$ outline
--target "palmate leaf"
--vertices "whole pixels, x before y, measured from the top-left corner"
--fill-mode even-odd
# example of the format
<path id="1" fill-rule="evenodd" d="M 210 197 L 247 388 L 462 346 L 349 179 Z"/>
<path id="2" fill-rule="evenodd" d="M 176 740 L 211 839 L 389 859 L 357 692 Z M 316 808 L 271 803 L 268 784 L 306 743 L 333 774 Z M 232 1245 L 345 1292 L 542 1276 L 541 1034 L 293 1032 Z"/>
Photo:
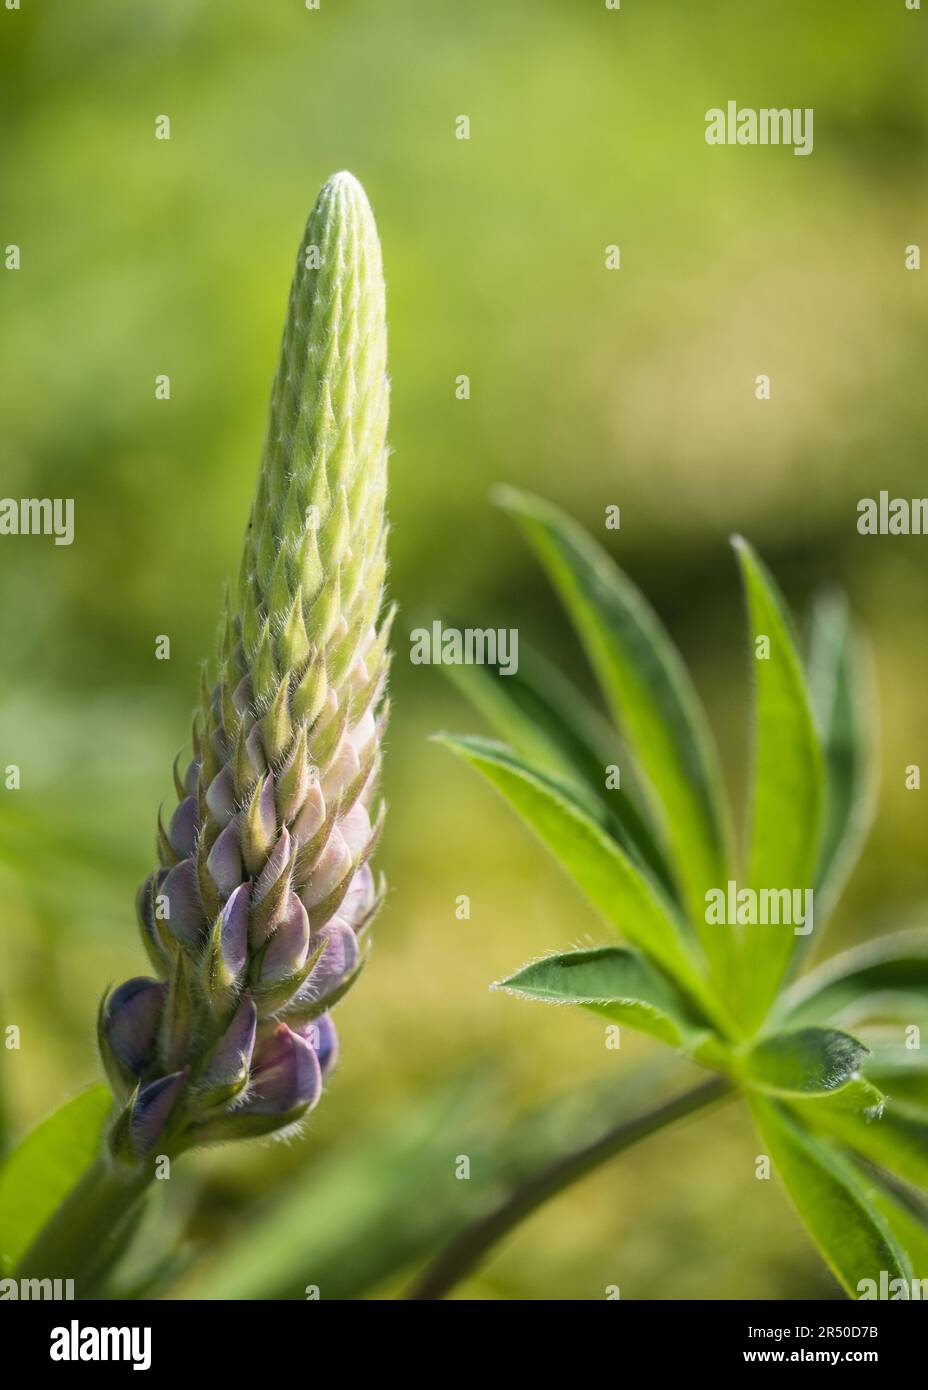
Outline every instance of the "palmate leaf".
<path id="1" fill-rule="evenodd" d="M 647 600 L 584 530 L 553 506 L 510 488 L 497 489 L 496 499 L 515 516 L 571 616 L 611 712 L 655 798 L 654 811 L 665 834 L 681 896 L 718 980 L 730 983 L 732 960 L 730 935 L 705 923 L 705 893 L 727 881 L 728 819 L 715 750 L 703 710 L 679 654 Z"/>
<path id="2" fill-rule="evenodd" d="M 820 925 L 824 924 L 849 875 L 871 823 L 875 807 L 876 789 L 873 713 L 875 704 L 869 652 L 853 629 L 846 600 L 838 593 L 821 597 L 815 604 L 809 662 L 809 685 L 812 708 L 824 751 L 826 791 L 823 831 L 815 877 L 816 915 Z"/>
<path id="3" fill-rule="evenodd" d="M 833 1271 L 850 1295 L 859 1297 L 865 1281 L 906 1280 L 928 1263 L 928 1215 L 910 1201 L 911 1186 L 928 1182 L 928 1070 L 902 1064 L 879 1042 L 872 1057 L 866 1041 L 827 1023 L 855 1018 L 922 1019 L 928 999 L 928 934 L 907 934 L 844 955 L 783 992 L 804 942 L 794 922 L 706 929 L 707 889 L 729 889 L 726 817 L 706 724 L 679 657 L 640 594 L 581 529 L 543 502 L 506 490 L 500 500 L 515 513 L 570 613 L 626 743 L 644 776 L 682 904 L 702 942 L 704 961 L 664 889 L 628 843 L 610 843 L 603 830 L 597 751 L 578 769 L 569 702 L 539 700 L 534 692 L 493 690 L 484 676 L 464 680 L 496 727 L 518 743 L 524 756 L 479 740 L 449 740 L 504 793 L 604 916 L 639 949 L 607 947 L 558 954 L 529 964 L 500 986 L 530 999 L 580 1006 L 648 1033 L 729 1074 L 741 1088 L 786 1189 Z M 812 646 L 810 692 L 780 593 L 749 545 L 736 538 L 755 651 L 755 731 L 747 885 L 766 894 L 814 890 L 814 923 L 821 928 L 869 824 L 872 785 L 867 692 L 846 612 L 836 604 L 819 607 Z"/>
<path id="4" fill-rule="evenodd" d="M 651 827 L 639 809 L 644 800 L 627 765 L 621 766 L 622 787 L 606 788 L 606 766 L 617 762 L 615 730 L 589 704 L 577 688 L 547 660 L 521 640 L 518 672 L 502 676 L 497 668 L 477 665 L 447 665 L 442 669 L 507 744 L 534 766 L 569 783 L 576 797 L 629 854 L 649 869 L 672 895 L 676 891 L 669 868 Z"/>
<path id="5" fill-rule="evenodd" d="M 683 926 L 676 917 L 672 905 L 662 897 L 657 887 L 646 879 L 632 861 L 571 796 L 568 788 L 559 786 L 503 746 L 480 738 L 439 735 L 436 739 L 476 768 L 513 806 L 560 863 L 594 907 L 608 923 L 662 966 L 712 1019 L 725 1018 L 725 1010 L 707 988 L 693 960 Z"/>
<path id="6" fill-rule="evenodd" d="M 911 1266 L 886 1217 L 871 1198 L 869 1185 L 853 1164 L 790 1117 L 780 1105 L 755 1095 L 749 1099 L 753 1117 L 768 1154 L 797 1211 L 833 1273 L 851 1297 L 860 1297 L 862 1280 L 879 1280 L 882 1271 L 891 1279 L 911 1280 Z"/>
<path id="7" fill-rule="evenodd" d="M 551 955 L 530 963 L 493 987 L 527 998 L 549 1003 L 585 1006 L 608 1020 L 629 1026 L 694 1054 L 708 1039 L 711 1024 L 699 1015 L 666 975 L 639 952 L 626 947 L 604 946 Z"/>
<path id="8" fill-rule="evenodd" d="M 736 537 L 735 545 L 742 571 L 756 653 L 758 638 L 769 641 L 769 656 L 753 659 L 755 675 L 755 737 L 749 867 L 750 884 L 756 890 L 806 890 L 813 887 L 823 809 L 824 779 L 822 752 L 812 716 L 801 665 L 790 631 L 783 602 L 769 574 L 746 542 Z M 739 1006 L 748 1025 L 756 1028 L 768 1013 L 792 958 L 798 939 L 792 925 L 753 925 L 744 929 Z"/>

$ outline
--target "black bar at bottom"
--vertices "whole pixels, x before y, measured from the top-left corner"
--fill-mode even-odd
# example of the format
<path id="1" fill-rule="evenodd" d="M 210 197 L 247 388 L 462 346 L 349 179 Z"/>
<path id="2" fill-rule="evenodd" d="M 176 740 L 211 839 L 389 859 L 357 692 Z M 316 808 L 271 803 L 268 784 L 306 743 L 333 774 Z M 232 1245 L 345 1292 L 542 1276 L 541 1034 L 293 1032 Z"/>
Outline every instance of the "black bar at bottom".
<path id="1" fill-rule="evenodd" d="M 383 1373 L 391 1366 L 405 1375 L 419 1358 L 422 1375 L 443 1376 L 443 1354 L 427 1334 L 434 1328 L 447 1336 L 448 1373 L 508 1363 L 519 1382 L 534 1363 L 546 1370 L 564 1354 L 579 1373 L 593 1355 L 602 1369 L 644 1362 L 649 1371 L 773 1368 L 866 1366 L 880 1373 L 921 1363 L 928 1323 L 922 1302 L 602 1302 L 444 1304 L 427 1309 L 422 1304 L 367 1302 L 347 1306 L 326 1301 L 263 1303 L 157 1302 L 0 1302 L 0 1336 L 7 1358 L 12 1352 L 19 1376 L 34 1369 L 54 1375 L 122 1373 L 134 1369 L 157 1379 L 163 1374 L 231 1374 L 239 1385 L 244 1377 L 311 1378 L 334 1357 L 335 1369 L 366 1361 L 365 1349 Z"/>

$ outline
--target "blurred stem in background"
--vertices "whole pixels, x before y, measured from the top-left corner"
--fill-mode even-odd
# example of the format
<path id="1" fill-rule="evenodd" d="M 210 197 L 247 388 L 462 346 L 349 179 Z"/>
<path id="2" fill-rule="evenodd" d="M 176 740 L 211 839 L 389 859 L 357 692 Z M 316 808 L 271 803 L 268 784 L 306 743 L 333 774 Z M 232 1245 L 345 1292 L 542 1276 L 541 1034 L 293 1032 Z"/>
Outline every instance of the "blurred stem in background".
<path id="1" fill-rule="evenodd" d="M 709 1105 L 732 1091 L 732 1082 L 726 1077 L 719 1075 L 629 1120 L 621 1122 L 594 1141 L 555 1161 L 522 1184 L 503 1203 L 460 1234 L 425 1272 L 407 1297 L 414 1300 L 436 1300 L 444 1297 L 482 1261 L 493 1246 L 547 1201 L 612 1157 L 675 1121 Z"/>
<path id="2" fill-rule="evenodd" d="M 379 1123 L 331 1148 L 228 1238 L 201 1251 L 185 1275 L 171 1286 L 168 1297 L 224 1300 L 305 1299 L 309 1280 L 327 1300 L 404 1297 L 411 1276 L 495 1210 L 506 1193 L 517 1192 L 539 1172 L 596 1143 L 602 1134 L 682 1086 L 679 1061 L 660 1055 L 624 1076 L 573 1087 L 525 1113 L 516 1107 L 514 1093 L 484 1060 L 474 1070 L 396 1110 L 387 1123 Z M 455 1180 L 456 1154 L 470 1158 L 472 1180 Z M 167 1291 L 162 1284 L 142 1296 L 151 1297 Z"/>

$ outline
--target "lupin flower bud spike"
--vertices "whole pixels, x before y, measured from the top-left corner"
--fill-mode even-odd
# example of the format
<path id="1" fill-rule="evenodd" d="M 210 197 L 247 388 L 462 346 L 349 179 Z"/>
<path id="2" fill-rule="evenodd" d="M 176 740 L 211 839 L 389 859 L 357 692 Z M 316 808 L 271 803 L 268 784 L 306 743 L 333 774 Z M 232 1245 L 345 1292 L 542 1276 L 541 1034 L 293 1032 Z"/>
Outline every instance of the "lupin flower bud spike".
<path id="1" fill-rule="evenodd" d="M 384 288 L 379 242 L 367 197 L 354 176 L 341 172 L 326 181 L 312 210 L 297 260 L 256 494 L 247 528 L 237 586 L 226 597 L 214 671 L 202 683 L 190 764 L 174 763 L 177 805 L 158 819 L 159 867 L 139 892 L 139 918 L 144 941 L 159 978 L 132 980 L 109 994 L 100 1009 L 99 1044 L 122 1109 L 112 1130 L 113 1153 L 130 1164 L 204 1143 L 271 1132 L 295 1123 L 316 1101 L 337 1053 L 337 1037 L 328 1010 L 358 976 L 378 895 L 368 861 L 381 820 L 376 803 L 388 657 L 383 601 L 388 398 Z"/>

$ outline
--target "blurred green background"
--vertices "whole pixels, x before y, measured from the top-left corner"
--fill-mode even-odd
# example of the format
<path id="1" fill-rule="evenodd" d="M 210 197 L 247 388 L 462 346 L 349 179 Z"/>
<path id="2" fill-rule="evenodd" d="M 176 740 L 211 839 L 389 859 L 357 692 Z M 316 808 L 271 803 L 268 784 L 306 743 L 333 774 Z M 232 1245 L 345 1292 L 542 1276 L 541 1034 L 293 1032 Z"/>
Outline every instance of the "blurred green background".
<path id="1" fill-rule="evenodd" d="M 362 178 L 378 216 L 388 277 L 393 388 L 392 593 L 400 604 L 386 788 L 391 811 L 379 861 L 392 886 L 367 978 L 339 1011 L 343 1061 L 304 1141 L 200 1156 L 188 1165 L 194 1238 L 218 1249 L 252 1195 L 339 1152 L 338 1145 L 423 1103 L 451 1077 L 477 1069 L 504 1087 L 498 1125 L 586 1078 L 625 1078 L 658 1047 L 625 1033 L 621 1052 L 606 1052 L 597 1021 L 489 994 L 487 984 L 533 955 L 606 934 L 500 802 L 426 738 L 433 729 L 478 726 L 438 671 L 409 665 L 408 629 L 445 613 L 477 625 L 516 626 L 589 689 L 590 680 L 542 578 L 486 491 L 501 479 L 550 495 L 602 536 L 652 599 L 688 657 L 718 733 L 733 791 L 742 786 L 750 689 L 741 606 L 727 535 L 743 530 L 759 548 L 799 610 L 819 585 L 843 585 L 876 648 L 883 771 L 879 820 L 834 924 L 832 943 L 925 919 L 925 794 L 903 790 L 904 765 L 928 762 L 925 538 L 857 536 L 859 497 L 925 494 L 925 272 L 906 272 L 903 248 L 926 237 L 925 14 L 894 0 L 625 1 L 616 13 L 597 0 L 326 0 L 313 12 L 299 0 L 25 2 L 0 14 L 3 173 L 0 243 L 21 246 L 22 269 L 1 272 L 3 495 L 75 498 L 75 544 L 24 537 L 0 539 L 0 765 L 20 765 L 22 790 L 0 792 L 0 1021 L 21 1027 L 22 1050 L 1 1052 L 7 1109 L 18 1132 L 96 1076 L 92 1021 L 103 986 L 146 968 L 134 928 L 133 891 L 153 862 L 153 817 L 188 727 L 201 659 L 210 651 L 223 578 L 233 571 L 254 482 L 295 248 L 319 183 L 342 166 Z M 734 1107 L 700 1117 L 618 1160 L 535 1216 L 460 1293 L 479 1298 L 597 1298 L 614 1282 L 628 1298 L 816 1297 L 835 1292 L 775 1185 L 754 1180 L 755 1139 Z M 815 108 L 815 152 L 706 146 L 704 112 L 726 103 Z M 604 507 L 622 506 L 621 533 L 603 532 Z M 155 401 L 155 374 L 171 375 L 171 402 Z M 771 375 L 772 400 L 754 400 L 757 374 Z M 172 660 L 154 660 L 156 635 L 171 636 Z M 603 268 L 609 243 L 621 246 L 621 271 Z M 159 114 L 171 116 L 170 142 L 153 138 Z M 459 114 L 471 118 L 470 141 L 453 138 Z M 454 398 L 460 373 L 471 376 L 471 400 Z M 471 895 L 471 920 L 454 917 L 460 893 Z M 448 1132 L 448 1184 L 460 1138 Z"/>

